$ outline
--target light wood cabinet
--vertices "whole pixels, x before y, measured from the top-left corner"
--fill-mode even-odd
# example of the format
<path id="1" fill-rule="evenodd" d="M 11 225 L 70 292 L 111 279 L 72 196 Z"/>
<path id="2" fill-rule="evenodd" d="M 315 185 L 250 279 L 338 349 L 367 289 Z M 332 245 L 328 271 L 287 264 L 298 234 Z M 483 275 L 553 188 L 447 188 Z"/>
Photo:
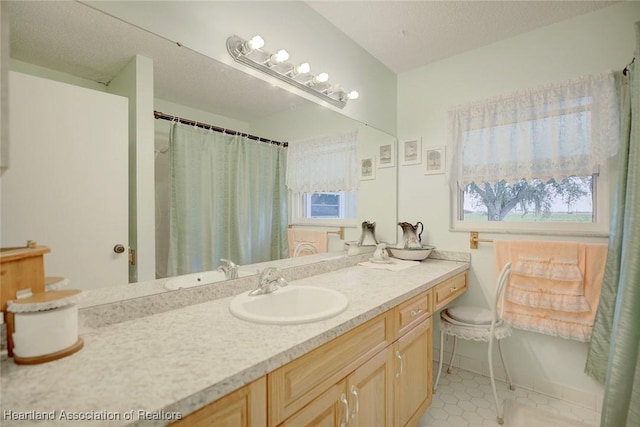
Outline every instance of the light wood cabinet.
<path id="1" fill-rule="evenodd" d="M 462 273 L 437 285 L 433 288 L 434 298 L 434 304 L 433 311 L 435 312 L 439 310 L 459 296 L 467 290 L 467 273 Z"/>
<path id="2" fill-rule="evenodd" d="M 175 427 L 267 427 L 267 409 L 266 376 L 255 381 L 204 407 L 171 425 Z"/>
<path id="3" fill-rule="evenodd" d="M 173 425 L 177 426 L 252 427 L 293 427 L 304 426 L 327 427 L 414 427 L 431 404 L 432 362 L 432 314 L 467 290 L 466 273 L 462 273 L 439 284 L 425 292 L 421 293 L 308 353 L 271 372 L 264 377 L 199 410 Z"/>
<path id="4" fill-rule="evenodd" d="M 394 365 L 391 347 L 387 347 L 352 373 L 347 379 L 347 392 L 350 414 L 349 427 L 384 427 L 392 425 L 394 416 L 393 407 Z"/>
<path id="5" fill-rule="evenodd" d="M 326 344 L 268 374 L 269 406 L 269 426 L 276 426 L 280 424 L 314 400 L 330 387 L 346 378 L 351 373 L 393 342 L 393 317 L 387 312 L 338 337 Z"/>
<path id="6" fill-rule="evenodd" d="M 325 427 L 384 427 L 391 426 L 393 422 L 393 398 L 394 366 L 391 347 L 387 347 L 354 371 L 343 380 L 331 386 L 322 394 L 282 423 L 281 427 L 297 427 L 302 426 Z"/>
<path id="7" fill-rule="evenodd" d="M 432 397 L 431 393 L 432 373 L 432 318 L 428 318 L 398 340 L 393 347 L 395 356 L 399 366 L 396 374 L 395 399 L 396 412 L 395 421 L 395 426 L 416 426 L 423 412 L 430 406 Z"/>

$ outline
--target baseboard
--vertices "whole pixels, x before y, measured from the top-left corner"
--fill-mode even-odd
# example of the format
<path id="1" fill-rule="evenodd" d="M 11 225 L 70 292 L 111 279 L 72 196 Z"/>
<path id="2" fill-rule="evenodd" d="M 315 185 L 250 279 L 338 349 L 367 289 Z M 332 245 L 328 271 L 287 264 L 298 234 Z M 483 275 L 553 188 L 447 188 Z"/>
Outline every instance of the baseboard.
<path id="1" fill-rule="evenodd" d="M 582 406 L 588 409 L 600 412 L 602 407 L 604 392 L 597 393 L 593 393 L 545 380 L 524 375 L 518 372 L 511 372 L 512 380 L 516 386 L 574 404 Z M 489 377 L 489 367 L 486 360 L 481 361 L 476 359 L 456 354 L 452 367 Z M 503 368 L 500 363 L 494 364 L 494 372 L 496 380 L 506 382 L 506 376 Z M 443 372 L 451 359 L 451 352 L 444 351 L 444 363 Z M 433 353 L 434 363 L 439 362 L 439 349 L 434 348 Z M 434 372 L 433 379 L 437 373 Z"/>

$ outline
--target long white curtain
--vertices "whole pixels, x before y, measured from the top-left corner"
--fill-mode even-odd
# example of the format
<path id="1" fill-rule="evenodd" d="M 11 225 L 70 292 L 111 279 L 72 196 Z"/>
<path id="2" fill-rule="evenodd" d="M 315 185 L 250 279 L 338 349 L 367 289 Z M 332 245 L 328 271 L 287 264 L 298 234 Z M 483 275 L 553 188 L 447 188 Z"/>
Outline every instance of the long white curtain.
<path id="1" fill-rule="evenodd" d="M 604 160 L 617 152 L 619 141 L 618 127 L 619 111 L 613 73 L 604 73 L 596 75 L 585 76 L 551 85 L 454 108 L 449 115 L 450 137 L 454 155 L 450 157 L 450 183 L 453 188 L 463 188 L 469 183 L 495 182 L 501 180 L 511 181 L 538 179 L 562 178 L 574 175 L 583 176 L 598 173 L 599 166 Z"/>
<path id="2" fill-rule="evenodd" d="M 259 142 L 240 136 L 233 136 L 179 124 L 173 124 L 170 137 L 170 168 L 169 225 L 170 233 L 168 271 L 169 276 L 212 270 L 219 266 L 222 257 L 240 264 L 253 263 L 288 257 L 287 228 L 287 212 L 285 182 L 286 148 L 271 144 Z"/>
<path id="3" fill-rule="evenodd" d="M 319 136 L 289 143 L 287 158 L 286 187 L 293 192 L 298 193 L 328 192 L 335 191 L 357 191 L 359 181 L 357 175 L 357 145 L 358 131 L 354 130 L 340 134 Z"/>

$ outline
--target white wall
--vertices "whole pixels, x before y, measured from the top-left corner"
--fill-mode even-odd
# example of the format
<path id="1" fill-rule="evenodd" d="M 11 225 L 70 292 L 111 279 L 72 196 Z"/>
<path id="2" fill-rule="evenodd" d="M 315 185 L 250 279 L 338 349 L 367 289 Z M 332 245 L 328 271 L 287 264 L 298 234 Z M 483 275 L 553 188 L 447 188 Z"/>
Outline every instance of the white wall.
<path id="1" fill-rule="evenodd" d="M 154 119 L 152 115 L 154 87 L 153 82 L 153 62 L 149 59 L 138 55 L 130 60 L 127 64 L 109 84 L 108 89 L 110 93 L 118 94 L 129 98 L 129 246 L 135 253 L 136 261 L 134 266 L 130 266 L 129 282 L 135 282 L 155 279 L 155 232 L 154 165 L 153 161 L 154 141 Z"/>
<path id="2" fill-rule="evenodd" d="M 457 105 L 575 77 L 581 75 L 621 69 L 634 57 L 634 22 L 640 19 L 640 2 L 626 2 L 521 35 L 398 75 L 398 125 L 400 142 L 422 136 L 423 145 L 444 146 L 447 139 L 447 110 Z M 595 407 L 602 393 L 601 386 L 583 373 L 587 344 L 536 334 L 518 331 L 506 343 L 506 352 L 518 383 Z M 469 234 L 449 231 L 450 197 L 444 175 L 423 175 L 419 166 L 401 166 L 399 172 L 399 219 L 421 220 L 425 225 L 428 243 L 450 250 L 469 251 Z M 491 244 L 480 244 L 480 248 L 473 251 L 469 291 L 459 302 L 485 305 L 496 284 Z M 480 368 L 479 361 L 486 360 L 486 347 L 475 343 L 459 346 L 463 362 L 470 368 Z M 606 242 L 605 238 L 577 238 L 577 240 Z M 502 236 L 484 233 L 481 237 L 498 238 Z M 439 336 L 434 336 L 434 346 L 439 348 Z"/>

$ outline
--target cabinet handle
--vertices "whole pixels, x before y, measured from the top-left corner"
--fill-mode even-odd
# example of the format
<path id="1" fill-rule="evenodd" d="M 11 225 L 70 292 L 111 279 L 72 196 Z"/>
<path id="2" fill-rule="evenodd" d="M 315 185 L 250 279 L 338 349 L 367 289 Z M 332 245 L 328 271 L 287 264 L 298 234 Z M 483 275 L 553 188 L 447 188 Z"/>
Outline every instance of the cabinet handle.
<path id="1" fill-rule="evenodd" d="M 399 351 L 395 351 L 397 352 L 395 354 L 397 359 L 399 359 L 400 363 L 400 368 L 398 373 L 397 371 L 396 377 L 400 377 L 400 376 L 403 372 L 403 360 L 401 355 Z"/>
<path id="2" fill-rule="evenodd" d="M 340 402 L 344 404 L 345 408 L 345 417 L 344 421 L 340 424 L 340 427 L 346 427 L 348 423 L 350 418 L 348 401 L 346 396 L 343 392 L 340 397 Z"/>
<path id="3" fill-rule="evenodd" d="M 422 306 L 418 306 L 417 310 L 413 310 L 410 312 L 410 316 L 413 317 L 414 317 L 423 312 Z"/>
<path id="4" fill-rule="evenodd" d="M 454 287 L 450 288 L 450 293 L 457 291 L 458 288 L 457 287 Z"/>
<path id="5" fill-rule="evenodd" d="M 357 418 L 356 417 L 359 412 L 359 397 L 357 391 L 356 385 L 352 385 L 350 392 L 354 397 L 355 399 L 355 408 L 352 412 L 351 415 L 351 419 Z"/>

